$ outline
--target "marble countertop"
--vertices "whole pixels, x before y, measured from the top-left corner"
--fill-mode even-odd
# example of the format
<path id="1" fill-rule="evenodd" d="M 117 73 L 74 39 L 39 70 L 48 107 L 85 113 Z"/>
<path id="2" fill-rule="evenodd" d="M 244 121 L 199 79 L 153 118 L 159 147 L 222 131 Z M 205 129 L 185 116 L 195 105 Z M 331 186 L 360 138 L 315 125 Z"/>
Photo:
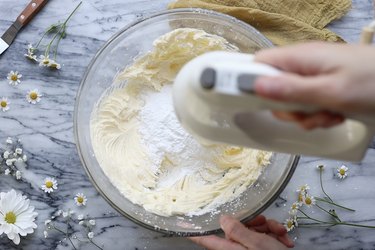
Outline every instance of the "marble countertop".
<path id="1" fill-rule="evenodd" d="M 23 141 L 24 149 L 29 158 L 29 168 L 23 171 L 22 182 L 8 176 L 0 175 L 0 191 L 6 191 L 12 188 L 21 191 L 31 199 L 39 214 L 37 221 L 38 227 L 37 232 L 21 239 L 21 244 L 17 247 L 3 235 L 0 239 L 0 249 L 71 249 L 71 245 L 61 235 L 53 234 L 45 239 L 43 235 L 44 221 L 59 209 L 73 208 L 80 213 L 87 213 L 97 221 L 95 241 L 108 249 L 202 249 L 183 238 L 168 238 L 158 233 L 147 230 L 122 217 L 99 195 L 86 176 L 77 153 L 73 135 L 73 117 L 75 97 L 82 76 L 93 56 L 109 37 L 121 28 L 133 21 L 154 12 L 165 9 L 169 0 L 150 1 L 146 0 L 86 0 L 72 19 L 68 29 L 68 36 L 60 43 L 59 58 L 64 67 L 55 73 L 27 62 L 23 56 L 29 42 L 35 43 L 48 25 L 66 17 L 78 2 L 77 0 L 66 0 L 62 1 L 51 1 L 19 35 L 11 46 L 0 58 L 0 96 L 7 96 L 11 101 L 11 108 L 7 113 L 0 112 L 0 142 L 5 143 L 6 136 L 18 137 Z M 323 177 L 326 189 L 338 202 L 356 209 L 354 213 L 340 213 L 349 221 L 371 225 L 375 225 L 375 144 L 373 144 L 362 163 L 355 164 L 309 157 L 302 157 L 293 178 L 278 199 L 265 211 L 265 215 L 278 220 L 286 220 L 289 207 L 295 198 L 295 191 L 301 184 L 310 184 L 312 193 L 321 195 L 317 165 L 322 164 L 326 166 Z M 330 228 L 299 228 L 292 236 L 296 243 L 296 249 L 375 249 L 374 230 L 338 226 Z M 352 9 L 348 15 L 332 24 L 331 28 L 350 42 L 357 42 L 361 26 L 370 22 L 374 15 L 373 0 L 354 0 Z M 7 29 L 25 6 L 29 0 L 0 0 L 0 34 Z M 59 190 L 49 197 L 40 188 L 45 176 L 55 176 L 59 183 Z M 37 88 L 44 94 L 42 101 L 36 105 L 29 105 L 24 98 L 27 90 Z M 22 83 L 15 88 L 7 84 L 6 75 L 10 70 L 17 70 L 23 74 Z M 82 192 L 89 198 L 86 208 L 78 209 L 74 204 L 73 197 L 76 192 Z M 342 164 L 349 166 L 349 177 L 342 181 L 335 177 L 336 168 Z M 93 249 L 92 245 L 80 244 L 81 249 Z"/>

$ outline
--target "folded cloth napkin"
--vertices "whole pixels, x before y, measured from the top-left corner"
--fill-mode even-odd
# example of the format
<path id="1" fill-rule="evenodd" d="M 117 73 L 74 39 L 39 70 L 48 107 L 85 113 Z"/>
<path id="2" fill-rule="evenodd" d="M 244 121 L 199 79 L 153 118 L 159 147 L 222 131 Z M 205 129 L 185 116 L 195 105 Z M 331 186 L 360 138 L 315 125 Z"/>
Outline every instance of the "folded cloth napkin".
<path id="1" fill-rule="evenodd" d="M 281 45 L 314 40 L 318 40 L 334 42 L 343 42 L 342 38 L 333 32 L 324 27 L 333 20 L 342 17 L 351 7 L 351 0 L 178 0 L 169 4 L 169 9 L 178 8 L 189 8 L 191 7 L 209 9 L 228 14 L 248 23 L 257 29 L 276 45 Z"/>

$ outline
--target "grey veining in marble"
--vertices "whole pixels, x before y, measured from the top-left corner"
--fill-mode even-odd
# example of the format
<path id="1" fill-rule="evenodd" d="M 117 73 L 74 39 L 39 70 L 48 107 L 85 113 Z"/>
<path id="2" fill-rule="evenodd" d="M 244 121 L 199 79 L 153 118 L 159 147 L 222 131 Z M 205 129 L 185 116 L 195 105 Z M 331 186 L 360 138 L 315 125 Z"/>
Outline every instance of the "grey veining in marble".
<path id="1" fill-rule="evenodd" d="M 21 239 L 21 243 L 17 248 L 5 237 L 0 238 L 0 249 L 72 249 L 67 241 L 62 241 L 62 235 L 52 234 L 46 240 L 43 236 L 43 221 L 59 209 L 73 208 L 79 213 L 87 213 L 97 221 L 95 241 L 109 249 L 202 249 L 183 238 L 167 238 L 160 234 L 146 230 L 122 217 L 101 198 L 86 176 L 76 151 L 73 135 L 73 118 L 75 96 L 82 76 L 88 64 L 95 53 L 111 35 L 129 23 L 153 12 L 165 9 L 169 0 L 107 0 L 86 0 L 71 21 L 68 30 L 68 37 L 61 42 L 58 59 L 64 65 L 60 71 L 54 72 L 39 67 L 25 60 L 23 54 L 28 43 L 35 43 L 47 26 L 54 22 L 65 18 L 79 1 L 73 0 L 55 1 L 49 2 L 36 18 L 23 30 L 5 54 L 0 57 L 0 96 L 8 96 L 11 102 L 11 108 L 7 113 L 0 112 L 0 139 L 2 144 L 7 136 L 20 137 L 29 159 L 29 168 L 25 170 L 22 181 L 18 182 L 8 176 L 0 176 L 0 191 L 5 191 L 11 188 L 21 191 L 29 197 L 39 213 L 37 232 Z M 349 178 L 341 181 L 334 177 L 336 168 L 343 162 L 307 157 L 302 157 L 299 165 L 291 181 L 278 199 L 266 210 L 265 214 L 278 220 L 286 219 L 288 209 L 295 197 L 295 191 L 298 186 L 307 183 L 312 187 L 312 193 L 320 195 L 318 173 L 315 165 L 326 164 L 326 169 L 323 178 L 328 192 L 340 202 L 357 210 L 355 213 L 346 212 L 341 214 L 350 221 L 375 225 L 375 149 L 369 149 L 367 156 L 361 164 L 345 163 L 350 167 Z M 296 249 L 375 249 L 375 230 L 343 227 L 335 227 L 327 229 L 300 229 L 292 235 L 296 241 Z M 350 42 L 357 42 L 361 26 L 370 22 L 374 14 L 372 0 L 354 0 L 353 8 L 348 15 L 332 24 L 331 28 Z M 0 0 L 0 34 L 7 29 L 29 0 Z M 39 187 L 46 176 L 55 176 L 59 183 L 59 191 L 47 196 Z M 31 105 L 26 102 L 25 97 L 27 90 L 37 88 L 44 94 L 41 102 L 36 105 Z M 5 76 L 11 70 L 18 70 L 24 75 L 21 84 L 16 87 L 9 86 Z M 84 192 L 88 198 L 87 208 L 78 209 L 74 204 L 73 197 L 76 192 Z M 91 245 L 81 244 L 81 249 L 93 249 Z"/>

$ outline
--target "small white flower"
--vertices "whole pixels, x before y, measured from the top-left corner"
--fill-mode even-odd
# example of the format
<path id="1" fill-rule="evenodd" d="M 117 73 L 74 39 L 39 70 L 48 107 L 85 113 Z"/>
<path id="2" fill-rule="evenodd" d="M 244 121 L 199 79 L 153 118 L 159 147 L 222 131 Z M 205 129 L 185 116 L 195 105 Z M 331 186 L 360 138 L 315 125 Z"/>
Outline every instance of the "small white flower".
<path id="1" fill-rule="evenodd" d="M 23 161 L 26 162 L 28 160 L 26 155 L 23 155 L 22 158 Z"/>
<path id="2" fill-rule="evenodd" d="M 44 225 L 45 223 L 45 226 L 51 225 L 50 224 L 52 221 L 50 219 L 46 219 L 48 220 L 45 220 Z"/>
<path id="3" fill-rule="evenodd" d="M 7 234 L 8 238 L 14 242 L 17 246 L 20 242 L 20 235 L 23 236 L 33 233 L 37 226 L 34 222 L 36 217 L 38 214 L 34 211 L 34 207 L 29 205 L 31 201 L 25 196 L 23 196 L 19 193 L 12 189 L 12 190 L 6 193 L 2 192 L 0 194 L 0 232 Z"/>
<path id="4" fill-rule="evenodd" d="M 9 151 L 5 151 L 3 154 L 3 158 L 6 159 L 10 158 L 9 157 L 10 153 Z"/>
<path id="5" fill-rule="evenodd" d="M 79 214 L 77 217 L 78 220 L 83 220 L 84 219 L 84 215 L 83 214 Z"/>
<path id="6" fill-rule="evenodd" d="M 37 61 L 37 58 L 35 54 L 34 56 L 34 53 L 37 49 L 32 46 L 32 44 L 28 44 L 27 54 L 24 54 L 25 57 L 31 60 L 36 61 Z"/>
<path id="7" fill-rule="evenodd" d="M 58 184 L 57 183 L 56 179 L 55 179 L 51 177 L 48 177 L 44 179 L 44 184 L 41 186 L 42 190 L 46 192 L 46 193 L 50 193 L 57 189 Z"/>
<path id="8" fill-rule="evenodd" d="M 341 179 L 343 179 L 347 177 L 348 175 L 348 168 L 344 165 L 341 166 L 341 167 L 337 169 L 337 176 Z"/>
<path id="9" fill-rule="evenodd" d="M 299 189 L 295 190 L 299 193 L 301 192 L 305 192 L 311 188 L 306 184 L 304 185 L 302 185 Z"/>
<path id="10" fill-rule="evenodd" d="M 16 148 L 15 151 L 16 154 L 21 155 L 23 151 L 21 148 Z"/>
<path id="11" fill-rule="evenodd" d="M 79 220 L 79 225 L 83 225 L 84 223 L 84 221 L 82 219 L 80 222 Z"/>
<path id="12" fill-rule="evenodd" d="M 45 229 L 43 233 L 45 238 L 49 237 L 48 236 L 48 233 Z"/>
<path id="13" fill-rule="evenodd" d="M 64 218 L 65 218 L 69 216 L 69 212 L 67 211 L 63 211 L 62 215 L 63 217 Z"/>
<path id="14" fill-rule="evenodd" d="M 61 210 L 59 210 L 55 212 L 55 216 L 60 216 L 61 215 L 63 211 Z"/>
<path id="15" fill-rule="evenodd" d="M 89 239 L 92 239 L 94 237 L 94 233 L 93 232 L 89 232 L 87 235 Z"/>
<path id="16" fill-rule="evenodd" d="M 7 168 L 4 172 L 5 175 L 9 175 L 10 174 L 10 170 L 8 169 Z"/>
<path id="17" fill-rule="evenodd" d="M 18 71 L 10 71 L 7 76 L 8 81 L 9 79 L 9 84 L 13 86 L 16 86 L 21 82 L 20 79 L 22 76 L 22 74 L 19 74 Z"/>
<path id="18" fill-rule="evenodd" d="M 60 69 L 61 67 L 61 65 L 55 61 L 54 60 L 50 60 L 50 62 L 48 66 L 49 67 L 53 69 Z"/>
<path id="19" fill-rule="evenodd" d="M 45 56 L 44 55 L 40 55 L 39 66 L 42 66 L 46 67 L 50 64 L 50 60 L 49 55 Z"/>
<path id="20" fill-rule="evenodd" d="M 93 227 L 96 223 L 96 221 L 92 219 L 93 220 L 89 220 L 89 224 L 93 225 Z"/>
<path id="21" fill-rule="evenodd" d="M 17 180 L 20 180 L 22 178 L 22 174 L 21 171 L 17 170 L 15 174 Z"/>
<path id="22" fill-rule="evenodd" d="M 0 100 L 0 109 L 4 112 L 10 109 L 9 108 L 10 101 L 7 101 L 9 100 L 5 97 L 2 97 Z"/>
<path id="23" fill-rule="evenodd" d="M 13 142 L 11 137 L 8 137 L 6 141 L 7 144 L 12 144 Z"/>
<path id="24" fill-rule="evenodd" d="M 292 230 L 296 227 L 298 226 L 298 225 L 297 221 L 296 216 L 294 216 L 292 217 L 287 219 L 284 225 L 288 232 Z"/>
<path id="25" fill-rule="evenodd" d="M 304 198 L 303 202 L 307 207 L 311 207 L 311 206 L 315 205 L 316 201 L 314 197 L 309 195 L 306 195 Z"/>
<path id="26" fill-rule="evenodd" d="M 16 160 L 17 159 L 7 159 L 6 162 L 7 167 L 8 166 L 12 166 L 13 164 Z"/>
<path id="27" fill-rule="evenodd" d="M 27 93 L 26 98 L 28 102 L 32 104 L 36 104 L 36 103 L 40 102 L 42 95 L 38 90 L 39 89 L 33 89 L 35 90 L 31 90 Z"/>
<path id="28" fill-rule="evenodd" d="M 294 202 L 291 207 L 291 208 L 289 212 L 290 215 L 296 215 L 300 206 L 301 205 L 297 202 Z"/>
<path id="29" fill-rule="evenodd" d="M 77 193 L 75 197 L 74 196 L 74 200 L 77 206 L 85 206 L 87 201 L 87 200 L 86 196 L 82 193 Z"/>

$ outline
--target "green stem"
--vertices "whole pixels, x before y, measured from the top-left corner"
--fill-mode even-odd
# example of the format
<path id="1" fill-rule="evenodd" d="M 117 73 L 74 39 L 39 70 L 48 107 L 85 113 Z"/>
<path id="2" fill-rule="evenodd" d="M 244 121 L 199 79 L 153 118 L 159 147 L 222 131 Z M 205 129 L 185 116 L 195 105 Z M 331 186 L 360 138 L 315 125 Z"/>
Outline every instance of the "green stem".
<path id="1" fill-rule="evenodd" d="M 332 202 L 334 201 L 330 198 L 330 197 L 325 191 L 323 187 L 322 176 L 322 170 L 323 172 L 322 168 L 319 168 L 320 172 L 320 185 L 323 192 L 328 199 Z"/>
<path id="2" fill-rule="evenodd" d="M 302 210 L 298 209 L 303 215 L 305 215 L 306 218 L 317 222 L 323 223 L 326 224 L 331 222 L 327 222 L 316 219 L 309 216 L 304 212 Z"/>
<path id="3" fill-rule="evenodd" d="M 62 24 L 60 27 L 60 28 L 53 37 L 48 45 L 46 50 L 45 52 L 45 56 L 49 55 L 50 48 L 56 38 L 59 33 L 61 38 L 62 35 L 61 30 L 65 30 L 66 29 L 66 25 L 70 19 L 82 3 L 82 1 L 81 1 L 70 14 L 67 18 Z"/>
<path id="4" fill-rule="evenodd" d="M 346 210 L 350 211 L 355 212 L 355 210 L 350 208 L 339 205 L 333 202 L 328 201 L 328 200 L 317 197 L 315 197 L 316 200 L 327 203 L 333 205 L 337 207 L 339 207 Z"/>
<path id="5" fill-rule="evenodd" d="M 62 34 L 58 39 L 55 46 L 53 58 L 56 62 L 56 60 L 57 52 L 59 44 L 63 36 L 64 31 L 65 33 L 66 26 L 64 26 L 63 32 Z"/>
<path id="6" fill-rule="evenodd" d="M 340 222 L 341 222 L 340 218 L 335 214 L 334 214 L 329 211 L 328 211 L 317 204 L 316 205 L 317 207 L 331 216 L 335 219 L 336 219 Z"/>
<path id="7" fill-rule="evenodd" d="M 344 225 L 356 227 L 368 228 L 375 229 L 375 226 L 370 226 L 358 224 L 343 222 L 339 222 L 335 224 L 340 225 Z"/>

